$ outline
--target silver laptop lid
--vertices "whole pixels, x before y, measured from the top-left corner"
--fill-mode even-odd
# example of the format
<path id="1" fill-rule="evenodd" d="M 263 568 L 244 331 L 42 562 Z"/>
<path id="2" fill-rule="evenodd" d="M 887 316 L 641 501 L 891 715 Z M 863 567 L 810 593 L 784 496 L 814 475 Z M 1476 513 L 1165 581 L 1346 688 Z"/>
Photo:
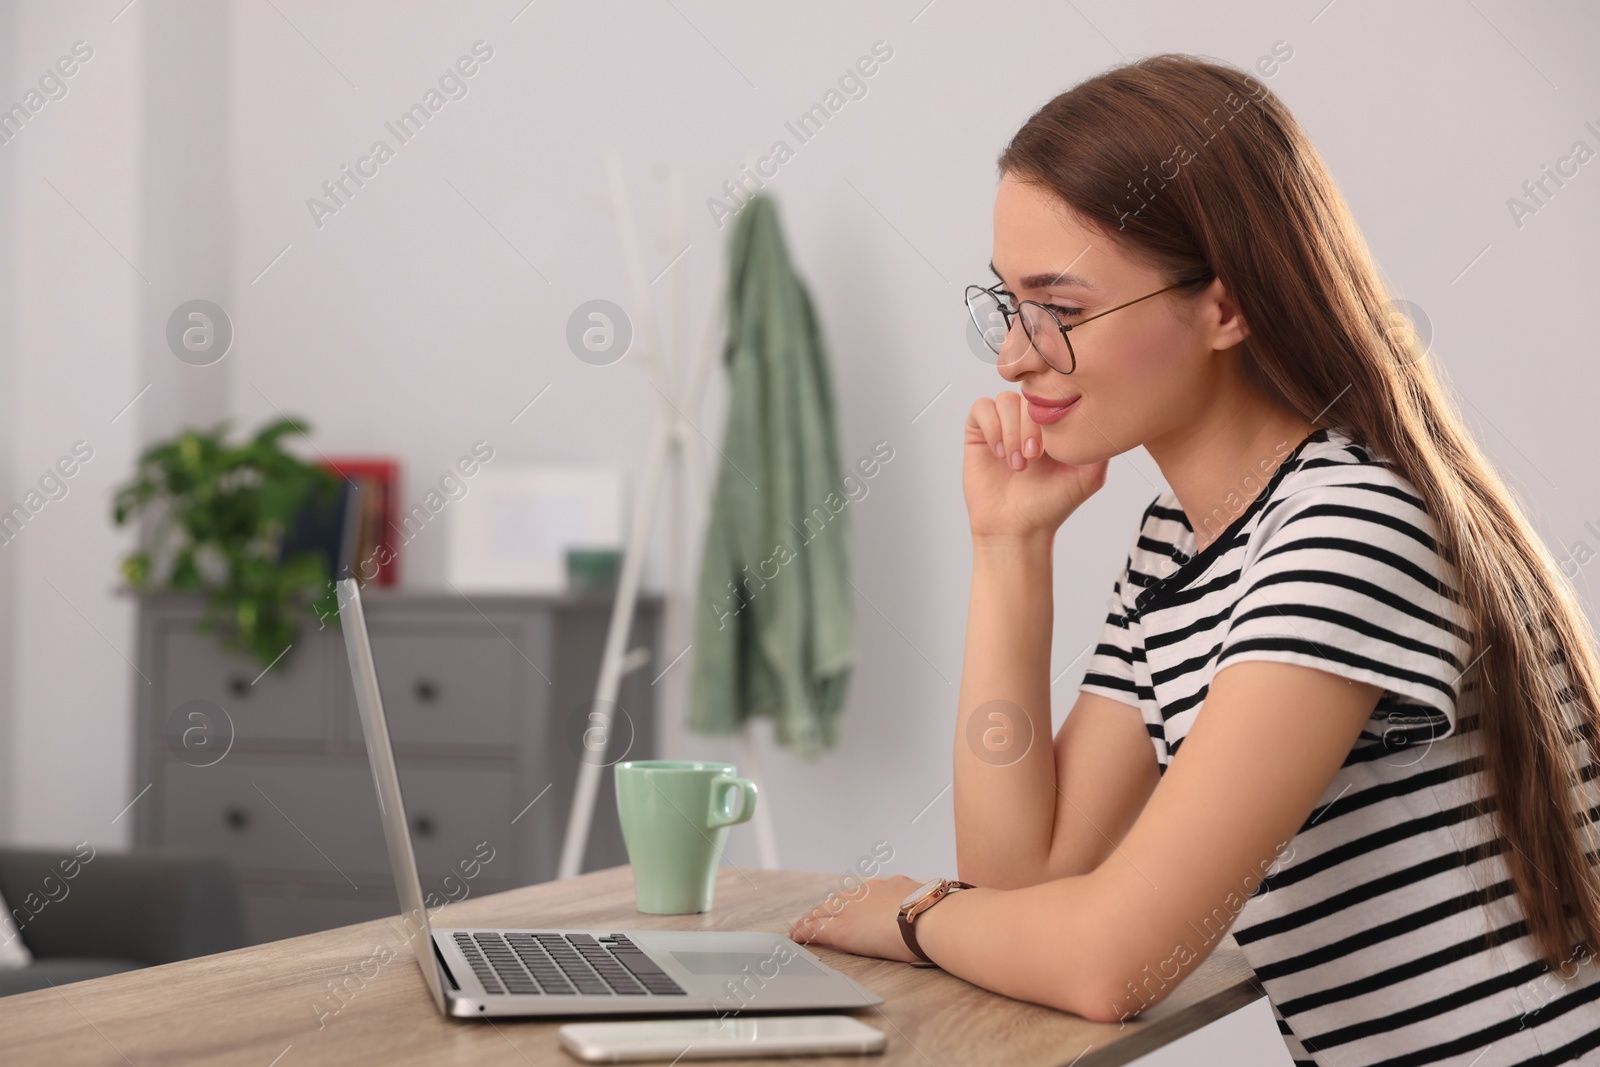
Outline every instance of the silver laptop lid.
<path id="1" fill-rule="evenodd" d="M 405 935 L 440 1011 L 446 1011 L 444 988 L 433 946 L 432 934 L 402 800 L 398 774 L 391 746 L 357 580 L 345 579 L 336 583 L 340 623 L 344 636 L 363 731 L 378 798 L 386 843 L 401 910 Z"/>

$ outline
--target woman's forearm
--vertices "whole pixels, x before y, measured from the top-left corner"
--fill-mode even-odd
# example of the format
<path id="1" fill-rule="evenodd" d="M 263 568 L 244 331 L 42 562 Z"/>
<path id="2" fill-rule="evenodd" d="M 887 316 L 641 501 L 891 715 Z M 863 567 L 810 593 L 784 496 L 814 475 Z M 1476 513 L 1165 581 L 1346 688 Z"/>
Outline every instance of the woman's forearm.
<path id="1" fill-rule="evenodd" d="M 1003 887 L 1030 885 L 1045 878 L 1054 822 L 1056 788 L 1048 678 L 1052 623 L 1052 537 L 1040 534 L 1031 538 L 974 541 L 972 582 L 953 751 L 956 846 L 959 877 L 980 885 Z"/>
<path id="2" fill-rule="evenodd" d="M 1123 991 L 1112 986 L 1114 946 L 1094 918 L 1105 910 L 1097 901 L 1098 886 L 1092 874 L 1068 877 L 1018 889 L 979 888 L 954 892 L 916 919 L 917 939 L 922 950 L 942 969 L 973 984 L 1010 997 L 1074 1013 L 1095 1021 L 1116 1021 L 1126 1013 L 1118 1007 Z"/>

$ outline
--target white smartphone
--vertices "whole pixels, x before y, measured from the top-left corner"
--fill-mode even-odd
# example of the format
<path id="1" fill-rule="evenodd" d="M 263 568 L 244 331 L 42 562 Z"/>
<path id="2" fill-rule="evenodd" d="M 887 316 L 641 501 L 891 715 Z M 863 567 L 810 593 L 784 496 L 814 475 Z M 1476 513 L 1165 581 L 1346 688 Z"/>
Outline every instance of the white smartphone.
<path id="1" fill-rule="evenodd" d="M 587 1062 L 622 1062 L 661 1059 L 693 1059 L 845 1053 L 879 1053 L 885 1049 L 885 1033 L 849 1015 L 762 1015 L 738 1018 L 697 1018 L 564 1024 L 557 1031 L 562 1048 L 578 1059 Z"/>

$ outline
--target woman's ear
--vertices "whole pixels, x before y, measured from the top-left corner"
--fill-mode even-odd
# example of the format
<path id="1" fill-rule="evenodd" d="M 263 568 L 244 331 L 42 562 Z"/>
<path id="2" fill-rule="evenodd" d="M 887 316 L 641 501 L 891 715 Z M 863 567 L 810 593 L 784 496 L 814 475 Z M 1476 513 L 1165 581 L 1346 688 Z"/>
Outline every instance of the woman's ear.
<path id="1" fill-rule="evenodd" d="M 1208 311 L 1207 319 L 1212 325 L 1214 335 L 1211 339 L 1211 347 L 1216 350 L 1232 349 L 1249 336 L 1250 330 L 1241 310 L 1219 277 L 1214 278 L 1201 297 Z"/>

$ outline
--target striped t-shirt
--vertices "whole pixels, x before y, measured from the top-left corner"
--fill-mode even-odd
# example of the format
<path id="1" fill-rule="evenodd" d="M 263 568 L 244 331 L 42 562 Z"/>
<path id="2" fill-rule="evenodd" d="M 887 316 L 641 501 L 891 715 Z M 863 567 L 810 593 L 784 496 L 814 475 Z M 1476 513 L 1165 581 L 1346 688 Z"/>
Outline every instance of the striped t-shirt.
<path id="1" fill-rule="evenodd" d="M 1110 601 L 1108 619 L 1080 688 L 1139 707 L 1162 772 L 1180 750 L 1218 668 L 1245 659 L 1300 663 L 1384 688 L 1373 716 L 1316 806 L 1259 888 L 1239 909 L 1230 930 L 1266 993 L 1294 1062 L 1319 1065 L 1444 1064 L 1476 1067 L 1600 1060 L 1600 959 L 1580 955 L 1559 972 L 1542 964 L 1527 930 L 1493 826 L 1480 745 L 1472 634 L 1454 594 L 1455 571 L 1435 548 L 1434 527 L 1413 484 L 1338 429 L 1319 429 L 1295 447 L 1280 446 L 1264 474 L 1200 522 L 1219 535 L 1203 551 L 1174 494 L 1165 490 L 1148 508 Z M 1591 773 L 1574 793 L 1575 808 L 1597 818 L 1600 791 Z"/>

